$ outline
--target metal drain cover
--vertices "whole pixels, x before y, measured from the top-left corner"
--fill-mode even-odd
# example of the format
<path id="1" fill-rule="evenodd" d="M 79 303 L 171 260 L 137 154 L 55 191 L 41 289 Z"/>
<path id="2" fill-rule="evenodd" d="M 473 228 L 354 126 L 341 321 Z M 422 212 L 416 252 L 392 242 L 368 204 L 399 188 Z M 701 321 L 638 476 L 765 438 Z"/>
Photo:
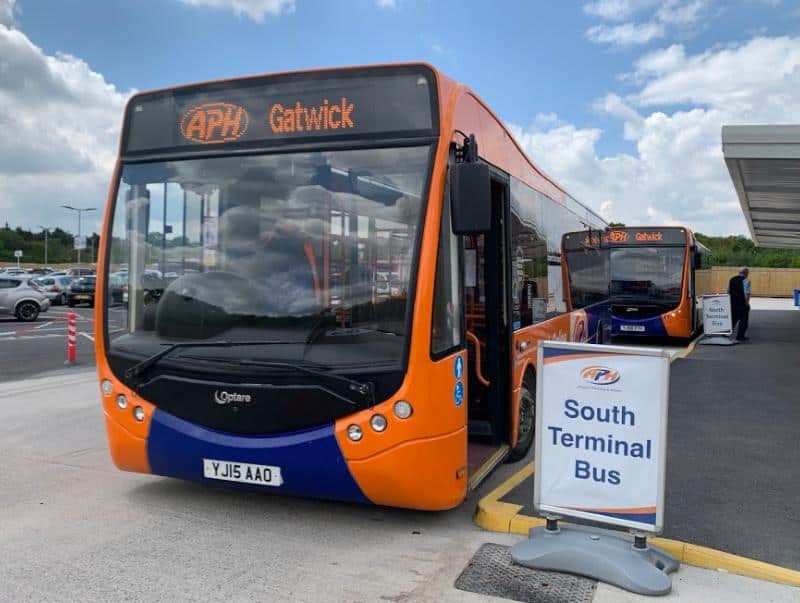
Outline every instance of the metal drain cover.
<path id="1" fill-rule="evenodd" d="M 510 554 L 510 547 L 487 543 L 480 547 L 456 581 L 454 585 L 457 589 L 478 594 L 504 598 L 525 603 L 591 603 L 598 583 L 594 580 L 562 573 L 532 569 L 514 564 Z"/>

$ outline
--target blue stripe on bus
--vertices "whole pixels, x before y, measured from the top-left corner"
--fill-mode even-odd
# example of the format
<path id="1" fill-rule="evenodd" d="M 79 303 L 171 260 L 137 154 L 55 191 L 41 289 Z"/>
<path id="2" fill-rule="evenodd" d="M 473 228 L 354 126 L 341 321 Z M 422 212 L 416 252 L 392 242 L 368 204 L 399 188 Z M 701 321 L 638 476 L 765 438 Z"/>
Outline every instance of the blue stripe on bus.
<path id="1" fill-rule="evenodd" d="M 272 436 L 245 436 L 221 432 L 198 426 L 157 409 L 153 414 L 148 440 L 148 455 L 151 473 L 212 484 L 248 488 L 294 496 L 320 498 L 369 503 L 351 475 L 334 435 L 334 428 L 332 424 L 312 429 Z M 205 478 L 203 474 L 203 458 L 277 466 L 281 468 L 283 484 L 277 487 L 251 485 Z"/>

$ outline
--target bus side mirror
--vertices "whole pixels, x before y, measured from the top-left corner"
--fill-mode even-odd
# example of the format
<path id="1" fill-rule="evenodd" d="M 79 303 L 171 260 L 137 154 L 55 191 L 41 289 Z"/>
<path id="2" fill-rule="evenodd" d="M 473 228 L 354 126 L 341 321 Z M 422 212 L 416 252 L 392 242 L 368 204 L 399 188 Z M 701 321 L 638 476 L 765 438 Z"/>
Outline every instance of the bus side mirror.
<path id="1" fill-rule="evenodd" d="M 457 235 L 464 235 L 485 233 L 491 231 L 491 187 L 489 169 L 487 165 L 477 162 L 454 163 L 451 172 L 451 218 L 452 232 Z"/>
<path id="2" fill-rule="evenodd" d="M 702 269 L 702 255 L 699 253 L 694 253 L 693 256 L 693 268 L 696 269 Z"/>

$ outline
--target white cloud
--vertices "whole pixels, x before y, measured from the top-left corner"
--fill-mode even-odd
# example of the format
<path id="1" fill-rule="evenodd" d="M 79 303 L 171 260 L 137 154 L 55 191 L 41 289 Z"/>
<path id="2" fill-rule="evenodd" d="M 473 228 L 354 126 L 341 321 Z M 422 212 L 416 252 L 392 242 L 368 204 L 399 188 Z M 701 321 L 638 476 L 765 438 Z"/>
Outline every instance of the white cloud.
<path id="1" fill-rule="evenodd" d="M 680 46 L 648 54 L 637 62 L 634 76 L 644 81 L 644 86 L 636 95 L 636 103 L 646 106 L 688 103 L 726 108 L 746 119 L 756 119 L 763 116 L 782 113 L 788 118 L 794 109 L 793 121 L 797 120 L 797 104 L 782 107 L 787 101 L 796 103 L 800 88 L 800 38 L 780 37 L 773 38 L 757 37 L 743 44 L 704 52 L 689 57 Z"/>
<path id="2" fill-rule="evenodd" d="M 15 24 L 15 6 L 16 0 L 0 0 L 0 25 L 3 25 L 7 27 L 13 27 Z"/>
<path id="3" fill-rule="evenodd" d="M 748 233 L 721 151 L 721 125 L 739 123 L 795 123 L 800 112 L 800 38 L 756 38 L 739 45 L 691 54 L 678 45 L 644 56 L 635 63 L 631 80 L 638 88 L 626 98 L 611 92 L 595 102 L 595 109 L 622 121 L 627 138 L 635 143 L 635 151 L 602 156 L 597 148 L 603 132 L 595 128 L 580 129 L 555 118 L 552 127 L 537 117 L 531 127 L 512 130 L 531 157 L 579 199 L 598 209 L 604 217 L 632 224 L 680 223 L 709 234 Z"/>
<path id="4" fill-rule="evenodd" d="M 0 214 L 2 221 L 27 226 L 42 224 L 74 227 L 73 217 L 58 207 L 63 203 L 103 207 L 115 157 L 124 104 L 130 92 L 122 93 L 80 59 L 66 54 L 46 55 L 21 31 L 0 25 L 0 194 Z M 96 230 L 102 214 L 98 211 Z"/>
<path id="5" fill-rule="evenodd" d="M 626 21 L 618 24 L 601 23 L 590 27 L 586 32 L 586 36 L 590 41 L 621 47 L 646 44 L 653 40 L 665 37 L 671 30 L 680 31 L 683 36 L 691 32 L 690 27 L 701 20 L 714 0 L 598 0 L 584 5 L 584 12 L 606 21 L 617 22 Z M 645 12 L 649 13 L 642 22 L 634 22 L 631 18 Z"/>
<path id="6" fill-rule="evenodd" d="M 595 0 L 584 5 L 583 10 L 588 14 L 602 19 L 620 21 L 628 18 L 640 11 L 658 4 L 658 0 Z"/>
<path id="7" fill-rule="evenodd" d="M 286 13 L 290 13 L 294 11 L 295 7 L 295 0 L 179 0 L 185 4 L 193 6 L 202 6 L 220 9 L 226 9 L 231 10 L 238 16 L 245 16 L 258 23 L 263 23 L 266 16 L 276 16 Z"/>
<path id="8" fill-rule="evenodd" d="M 634 23 L 625 23 L 618 25 L 611 26 L 603 24 L 597 25 L 590 28 L 586 31 L 587 38 L 591 41 L 599 43 L 605 43 L 618 46 L 624 46 L 645 44 L 657 38 L 662 38 L 665 34 L 665 28 L 659 23 L 649 22 L 640 24 Z"/>
<path id="9" fill-rule="evenodd" d="M 678 0 L 664 2 L 659 8 L 656 13 L 656 17 L 660 22 L 678 25 L 685 25 L 694 23 L 699 20 L 703 11 L 709 3 L 708 0 L 691 0 L 687 2 L 682 2 Z"/>

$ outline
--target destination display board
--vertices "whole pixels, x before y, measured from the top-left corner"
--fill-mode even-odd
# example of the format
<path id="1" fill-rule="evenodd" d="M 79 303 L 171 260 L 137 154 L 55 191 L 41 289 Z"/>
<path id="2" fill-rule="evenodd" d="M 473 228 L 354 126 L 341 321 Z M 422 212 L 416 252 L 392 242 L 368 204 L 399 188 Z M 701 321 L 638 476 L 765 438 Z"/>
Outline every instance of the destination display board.
<path id="1" fill-rule="evenodd" d="M 686 230 L 679 227 L 653 228 L 642 227 L 634 228 L 617 228 L 609 230 L 605 235 L 607 238 L 607 245 L 612 246 L 635 245 L 651 246 L 666 245 L 683 245 L 687 244 Z"/>
<path id="2" fill-rule="evenodd" d="M 663 528 L 664 489 L 669 378 L 669 358 L 663 350 L 550 341 L 541 342 L 538 352 L 534 507 L 538 513 L 569 516 L 658 534 Z"/>
<path id="3" fill-rule="evenodd" d="M 135 96 L 128 105 L 123 136 L 123 155 L 235 149 L 276 144 L 295 143 L 322 137 L 360 136 L 373 137 L 380 135 L 405 136 L 435 135 L 437 126 L 436 94 L 434 74 L 425 67 L 394 67 L 302 73 L 208 84 Z"/>
<path id="4" fill-rule="evenodd" d="M 685 228 L 675 227 L 664 227 L 660 228 L 638 227 L 634 228 L 615 228 L 603 231 L 597 230 L 589 230 L 566 233 L 561 240 L 564 251 L 574 251 L 589 248 L 602 248 L 618 246 L 634 246 L 685 245 L 687 241 L 687 234 Z"/>

